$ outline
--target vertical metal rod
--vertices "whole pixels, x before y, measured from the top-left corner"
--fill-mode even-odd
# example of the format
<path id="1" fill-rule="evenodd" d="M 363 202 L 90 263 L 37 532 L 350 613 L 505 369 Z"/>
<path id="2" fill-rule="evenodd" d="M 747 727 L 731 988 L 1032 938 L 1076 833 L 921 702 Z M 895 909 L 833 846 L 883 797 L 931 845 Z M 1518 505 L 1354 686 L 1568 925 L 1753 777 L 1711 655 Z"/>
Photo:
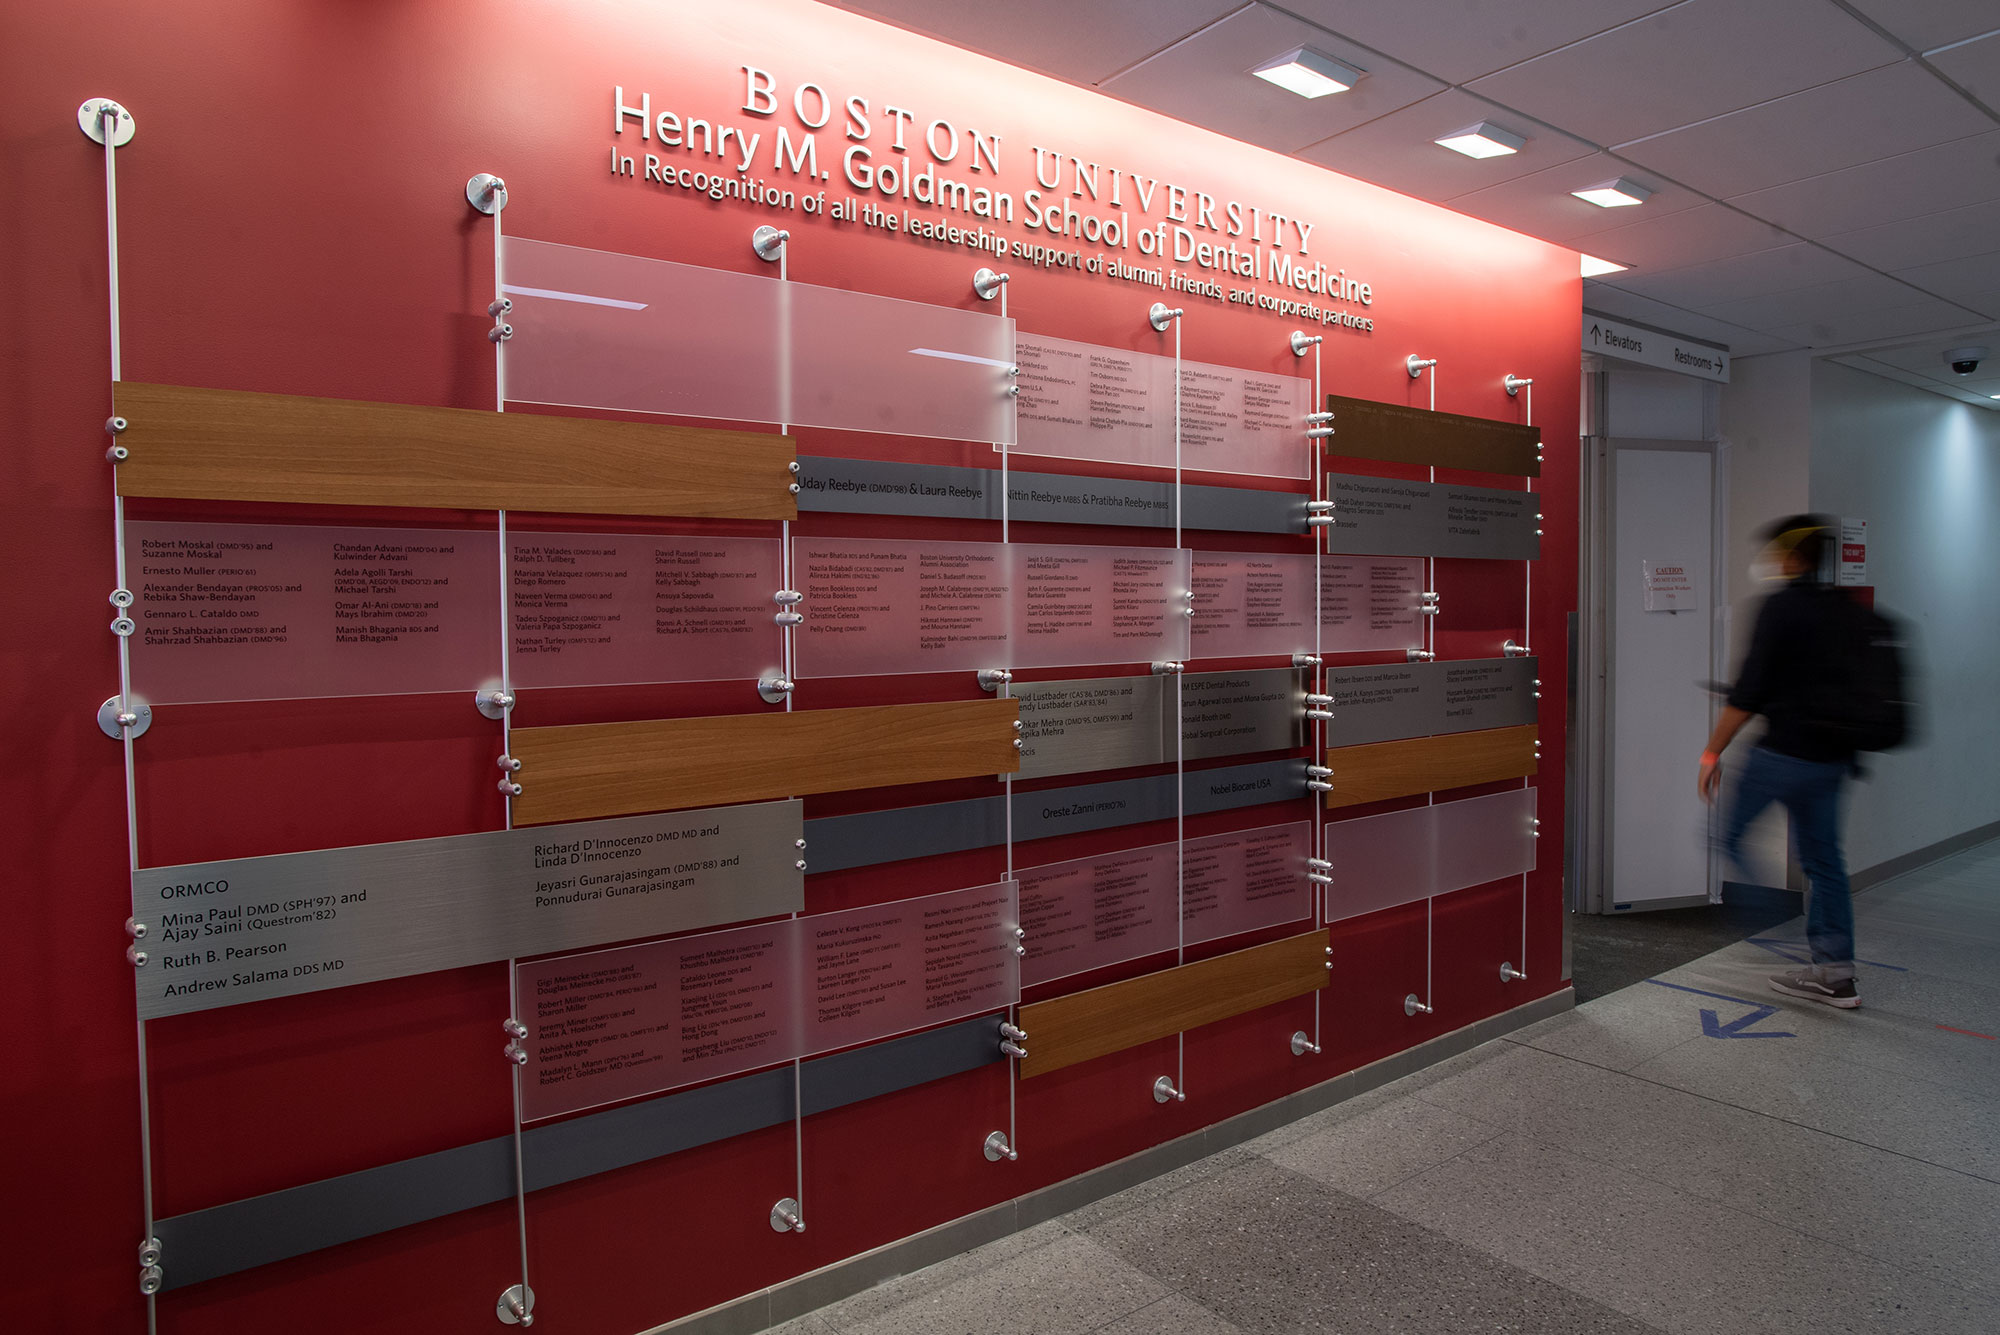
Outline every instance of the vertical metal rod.
<path id="1" fill-rule="evenodd" d="M 103 139 L 107 230 L 107 284 L 111 413 L 116 414 L 115 386 L 122 381 L 122 330 L 115 156 L 118 113 L 106 107 L 99 115 Z M 149 1073 L 148 1026 L 144 1018 L 135 1020 L 143 1238 L 149 1241 L 154 1235 L 155 1219 Z M 129 872 L 136 872 L 139 865 L 135 750 L 131 727 L 120 728 Z M 116 485 L 114 469 L 113 508 L 115 587 L 128 588 L 124 505 Z M 132 687 L 129 636 L 117 636 L 120 715 L 131 714 Z M 144 1295 L 148 1335 L 157 1330 L 157 1298 L 154 1294 Z"/>
<path id="2" fill-rule="evenodd" d="M 1427 1006 L 1434 1005 L 1433 986 L 1433 896 L 1426 896 L 1426 982 L 1424 1000 Z M 1426 648 L 1431 656 L 1430 661 L 1435 662 L 1439 614 L 1435 612 L 1426 617 Z M 1437 593 L 1437 557 L 1426 557 L 1428 578 L 1427 583 L 1431 592 Z M 1437 369 L 1434 363 L 1429 369 L 1431 411 L 1436 411 L 1436 385 Z M 1434 488 L 1436 481 L 1436 467 L 1433 463 L 1427 470 L 1428 481 Z M 1435 791 L 1426 793 L 1426 806 L 1435 806 Z"/>
<path id="3" fill-rule="evenodd" d="M 1177 964 L 1185 964 L 1185 918 L 1184 873 L 1185 851 L 1184 671 L 1174 674 L 1175 692 L 1176 844 Z M 1177 553 L 1183 550 L 1182 371 L 1182 317 L 1177 314 L 1174 319 L 1174 544 Z M 1185 1058 L 1185 1035 L 1183 1031 L 1177 1035 L 1177 1057 L 1176 1088 L 1184 1098 L 1186 1091 Z M 1192 582 L 1191 560 L 1187 564 L 1190 586 Z"/>
<path id="4" fill-rule="evenodd" d="M 1325 693 L 1325 671 L 1323 663 L 1323 558 L 1327 542 L 1321 537 L 1314 539 L 1314 595 L 1315 607 L 1313 655 L 1320 665 L 1307 670 L 1312 692 Z M 1328 844 L 1323 817 L 1323 806 L 1317 794 L 1308 788 L 1307 795 L 1312 808 L 1309 857 L 1324 860 Z M 1320 449 L 1314 437 L 1307 436 L 1312 497 L 1316 501 L 1324 500 L 1325 469 L 1321 466 Z M 1328 908 L 1328 886 L 1309 881 L 1315 929 L 1324 935 Z M 1313 345 L 1312 413 L 1323 412 L 1321 346 L 1317 340 Z M 1312 725 L 1310 765 L 1324 765 L 1326 750 L 1325 720 L 1315 720 Z M 1316 1050 L 1322 1043 L 1321 1022 L 1324 987 L 1313 991 L 1314 1026 L 1313 1039 Z M 1331 525 L 1322 525 L 1321 530 L 1330 532 Z"/>
<path id="5" fill-rule="evenodd" d="M 1535 642 L 1531 624 L 1534 561 L 1524 561 L 1524 587 L 1523 644 L 1532 648 Z M 1529 972 L 1528 949 L 1528 901 L 1529 879 L 1525 871 L 1521 877 L 1521 937 L 1519 969 L 1524 973 Z M 1533 426 L 1532 394 L 1533 386 L 1531 380 L 1524 388 L 1526 425 Z M 1535 495 L 1535 478 L 1529 477 L 1523 487 L 1531 495 Z M 1525 776 L 1521 781 L 1524 789 L 1532 786 Z"/>
<path id="6" fill-rule="evenodd" d="M 788 419 L 791 400 L 791 308 L 786 287 L 789 276 L 789 238 L 780 243 L 778 255 L 782 327 L 779 333 L 783 409 Z M 794 1057 L 792 1064 L 793 1081 L 795 1184 L 793 1199 L 798 1202 L 798 1219 L 803 1220 L 805 1215 L 803 1134 L 802 1057 Z M 781 521 L 781 582 L 784 589 L 793 589 L 796 567 L 793 558 L 791 520 Z M 793 625 L 784 624 L 781 631 L 781 675 L 786 681 L 796 683 L 796 641 Z M 788 689 L 783 696 L 783 712 L 794 712 L 793 691 Z M 788 420 L 779 423 L 781 435 L 789 432 L 790 424 Z M 801 914 L 795 912 L 789 916 L 795 921 Z"/>
<path id="7" fill-rule="evenodd" d="M 1003 836 L 1005 867 L 1004 879 L 1014 881 L 1014 826 L 1013 795 L 1014 773 L 1003 774 Z M 1001 445 L 1000 493 L 1001 540 L 1004 548 L 1010 545 L 1010 520 L 1009 445 L 1004 439 Z M 1010 1060 L 1008 1064 L 1008 1146 L 1017 1156 L 1020 1150 L 1018 1132 L 1018 1062 Z M 999 291 L 1000 315 L 1004 322 L 1008 317 L 1008 285 L 1002 284 Z M 1008 1007 L 1008 1023 L 1018 1026 L 1019 973 L 1017 964 L 1017 1004 Z M 1011 680 L 999 685 L 1000 698 L 1011 698 Z M 1011 396 L 1017 431 L 1018 436 L 1018 396 Z M 1011 671 L 1011 652 L 1007 666 Z M 1020 901 L 1017 894 L 1017 917 Z"/>

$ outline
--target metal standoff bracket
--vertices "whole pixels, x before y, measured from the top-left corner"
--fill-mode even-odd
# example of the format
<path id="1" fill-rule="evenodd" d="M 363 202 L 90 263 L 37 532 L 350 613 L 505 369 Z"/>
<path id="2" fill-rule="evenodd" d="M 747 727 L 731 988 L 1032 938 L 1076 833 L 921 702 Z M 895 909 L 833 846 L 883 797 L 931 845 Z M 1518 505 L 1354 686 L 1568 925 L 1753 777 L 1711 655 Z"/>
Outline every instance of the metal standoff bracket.
<path id="1" fill-rule="evenodd" d="M 1024 1059 L 1029 1055 L 1028 1051 L 1018 1043 L 1010 1039 L 1002 1039 L 999 1045 L 999 1049 L 1003 1055 L 1017 1060 Z"/>
<path id="2" fill-rule="evenodd" d="M 496 688 L 486 688 L 475 693 L 475 705 L 479 712 L 488 719 L 498 721 L 505 717 L 517 701 L 512 693 Z"/>
<path id="3" fill-rule="evenodd" d="M 1541 820 L 1537 817 L 1531 819 L 1532 838 L 1539 839 L 1541 834 Z"/>
<path id="4" fill-rule="evenodd" d="M 1297 653 L 1292 655 L 1291 664 L 1294 668 L 1317 668 L 1323 665 L 1323 660 L 1320 656 L 1304 653 Z"/>
<path id="5" fill-rule="evenodd" d="M 139 1293 L 150 1297 L 160 1292 L 164 1283 L 163 1260 L 163 1248 L 160 1240 L 157 1236 L 147 1238 L 139 1245 L 138 1252 L 139 1271 L 138 1282 Z"/>
<path id="6" fill-rule="evenodd" d="M 999 687 L 1009 683 L 1013 680 L 1011 671 L 996 668 L 978 670 L 976 676 L 978 684 L 982 690 L 991 693 L 997 692 Z"/>
<path id="7" fill-rule="evenodd" d="M 768 1220 L 773 1230 L 780 1233 L 804 1233 L 806 1226 L 802 1216 L 800 1202 L 794 1198 L 788 1197 L 780 1200 L 772 1206 Z"/>
<path id="8" fill-rule="evenodd" d="M 1419 612 L 1423 615 L 1438 615 L 1440 611 L 1440 593 L 1436 591 L 1428 591 L 1421 592 Z"/>
<path id="9" fill-rule="evenodd" d="M 1320 1046 L 1312 1041 L 1306 1033 L 1302 1031 L 1295 1031 L 1290 1040 L 1290 1049 L 1293 1056 L 1298 1057 L 1306 1055 L 1318 1055 L 1321 1051 Z"/>
<path id="10" fill-rule="evenodd" d="M 533 1313 L 535 1298 L 533 1289 L 521 1284 L 516 1284 L 503 1291 L 496 1302 L 496 1316 L 502 1324 L 519 1325 L 525 1327 L 532 1326 L 534 1321 Z"/>
<path id="11" fill-rule="evenodd" d="M 1424 370 L 1435 367 L 1438 363 L 1438 359 L 1434 358 L 1424 359 L 1415 354 L 1410 354 L 1405 361 L 1405 368 L 1410 378 L 1415 379 L 1420 378 Z"/>
<path id="12" fill-rule="evenodd" d="M 776 591 L 773 595 L 773 601 L 781 608 L 774 616 L 774 623 L 781 626 L 795 626 L 803 623 L 804 617 L 797 609 L 799 604 L 803 602 L 803 594 L 796 590 L 784 589 Z"/>
<path id="13" fill-rule="evenodd" d="M 516 1018 L 511 1017 L 503 1021 L 502 1028 L 511 1041 L 503 1048 L 503 1056 L 512 1063 L 518 1066 L 526 1066 L 530 1056 L 523 1045 L 529 1032 L 526 1026 Z"/>
<path id="14" fill-rule="evenodd" d="M 1333 524 L 1333 514 L 1335 503 L 1329 500 L 1315 500 L 1306 502 L 1307 527 L 1327 527 Z"/>
<path id="15" fill-rule="evenodd" d="M 1012 1162 L 1018 1159 L 1018 1152 L 1012 1147 L 1006 1132 L 996 1130 L 986 1137 L 983 1144 L 984 1157 L 990 1162 L 1007 1161 Z"/>
<path id="16" fill-rule="evenodd" d="M 1172 1077 L 1163 1075 L 1157 1078 L 1152 1087 L 1153 1097 L 1156 1103 L 1185 1102 L 1186 1094 L 1177 1088 Z"/>
<path id="17" fill-rule="evenodd" d="M 1303 697 L 1306 708 L 1303 714 L 1307 719 L 1324 722 L 1333 721 L 1334 715 L 1331 707 L 1335 701 L 1332 695 L 1309 693 Z"/>
<path id="18" fill-rule="evenodd" d="M 787 464 L 787 471 L 792 475 L 794 480 L 787 484 L 788 494 L 795 496 L 799 495 L 802 489 L 801 484 L 797 479 L 802 470 L 800 460 L 794 459 Z"/>
<path id="19" fill-rule="evenodd" d="M 1323 336 L 1317 335 L 1310 335 L 1301 330 L 1295 330 L 1289 336 L 1289 345 L 1294 355 L 1302 358 L 1310 348 L 1323 343 Z"/>
<path id="20" fill-rule="evenodd" d="M 754 251 L 760 259 L 770 262 L 776 261 L 783 253 L 790 236 L 789 231 L 776 228 L 769 225 L 760 225 L 753 233 L 751 242 Z"/>
<path id="21" fill-rule="evenodd" d="M 132 114 L 119 103 L 109 98 L 94 97 L 85 100 L 78 108 L 77 116 L 79 129 L 94 142 L 104 146 L 107 134 L 106 123 L 110 123 L 110 147 L 119 148 L 129 143 L 136 132 L 136 121 Z"/>
<path id="22" fill-rule="evenodd" d="M 1503 983 L 1526 982 L 1528 976 L 1523 972 L 1514 968 L 1510 961 L 1501 963 L 1499 974 Z"/>
<path id="23" fill-rule="evenodd" d="M 1412 993 L 1405 997 L 1403 1005 L 1406 1016 L 1414 1017 L 1419 1014 L 1429 1015 L 1433 1013 L 1433 1008 L 1419 999 L 1416 994 Z"/>
<path id="24" fill-rule="evenodd" d="M 1333 768 L 1318 764 L 1308 764 L 1306 768 L 1307 781 L 1306 788 L 1312 792 L 1329 792 L 1333 790 L 1333 785 L 1327 781 L 1334 775 Z M 1320 860 L 1314 859 L 1310 861 L 1316 868 Z"/>
<path id="25" fill-rule="evenodd" d="M 1503 385 L 1507 394 L 1511 397 L 1517 396 L 1522 388 L 1530 386 L 1534 383 L 1532 378 L 1520 377 L 1509 372 L 1503 379 Z"/>
<path id="26" fill-rule="evenodd" d="M 1177 675 L 1184 672 L 1185 665 L 1180 662 L 1169 660 L 1151 662 L 1150 667 L 1151 673 L 1156 676 Z"/>
<path id="27" fill-rule="evenodd" d="M 1010 274 L 997 272 L 990 268 L 982 267 L 976 271 L 973 280 L 973 289 L 980 299 L 989 301 L 994 299 L 1011 279 Z"/>
<path id="28" fill-rule="evenodd" d="M 465 189 L 466 200 L 474 209 L 489 216 L 497 214 L 503 210 L 507 201 L 507 187 L 502 178 L 490 173 L 479 173 L 468 179 Z"/>
<path id="29" fill-rule="evenodd" d="M 1028 952 L 1023 942 L 1026 934 L 1024 929 L 1017 927 L 1012 930 L 1016 943 L 1015 950 L 1018 957 L 1024 957 Z M 1025 1041 L 1026 1035 L 1025 1031 L 1017 1031 L 1011 1036 Z M 1010 1025 L 1003 1025 L 1003 1032 L 1014 1027 Z M 1015 726 L 1018 732 L 1019 728 L 1018 721 Z M 1018 740 L 1015 748 L 1020 749 Z"/>
<path id="30" fill-rule="evenodd" d="M 135 739 L 145 734 L 151 726 L 152 712 L 150 706 L 136 696 L 113 696 L 102 703 L 96 713 L 97 725 L 107 737 L 116 740 L 129 736 Z"/>
<path id="31" fill-rule="evenodd" d="M 796 682 L 782 676 L 769 676 L 760 679 L 757 685 L 758 694 L 766 703 L 779 704 L 796 689 Z"/>
<path id="32" fill-rule="evenodd" d="M 1533 694 L 1535 699 L 1540 699 L 1542 695 L 1541 689 L 1542 681 L 1538 678 L 1533 680 L 1532 684 L 1534 689 Z M 1539 755 L 1539 740 L 1536 743 Z"/>
<path id="33" fill-rule="evenodd" d="M 1164 332 L 1172 322 L 1185 314 L 1182 308 L 1169 308 L 1163 303 L 1155 302 L 1148 311 L 1148 321 L 1155 330 Z"/>
<path id="34" fill-rule="evenodd" d="M 1521 657 L 1532 656 L 1531 649 L 1509 638 L 1503 644 L 1503 655 L 1507 657 Z"/>
<path id="35" fill-rule="evenodd" d="M 1336 435 L 1335 430 L 1330 426 L 1315 426 L 1306 430 L 1305 434 L 1308 439 L 1326 439 Z"/>
<path id="36" fill-rule="evenodd" d="M 1433 662 L 1436 658 L 1435 652 L 1417 649 L 1408 649 L 1406 653 L 1406 662 Z"/>
<path id="37" fill-rule="evenodd" d="M 1332 972 L 1334 968 L 1332 960 L 1333 948 L 1330 945 L 1323 950 L 1326 957 L 1325 968 L 1328 972 Z"/>

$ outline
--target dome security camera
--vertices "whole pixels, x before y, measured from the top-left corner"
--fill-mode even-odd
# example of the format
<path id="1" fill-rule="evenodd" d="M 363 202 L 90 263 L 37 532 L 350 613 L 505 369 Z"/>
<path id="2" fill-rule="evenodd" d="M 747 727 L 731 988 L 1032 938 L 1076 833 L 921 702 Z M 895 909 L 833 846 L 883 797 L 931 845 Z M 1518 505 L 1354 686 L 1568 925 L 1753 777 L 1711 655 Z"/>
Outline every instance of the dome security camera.
<path id="1" fill-rule="evenodd" d="M 1944 353 L 1943 360 L 1949 364 L 1954 372 L 1960 375 L 1969 375 L 1976 372 L 1981 362 L 1990 355 L 1990 349 L 1985 346 L 1966 346 L 1952 349 Z"/>

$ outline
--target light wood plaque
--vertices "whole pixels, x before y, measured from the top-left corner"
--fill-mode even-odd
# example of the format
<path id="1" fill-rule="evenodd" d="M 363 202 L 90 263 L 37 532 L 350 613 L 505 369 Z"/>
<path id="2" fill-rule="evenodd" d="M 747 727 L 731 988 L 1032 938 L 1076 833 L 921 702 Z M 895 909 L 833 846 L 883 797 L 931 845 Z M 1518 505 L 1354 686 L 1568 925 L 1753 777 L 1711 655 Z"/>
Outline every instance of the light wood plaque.
<path id="1" fill-rule="evenodd" d="M 1536 725 L 1510 727 L 1389 741 L 1329 749 L 1323 763 L 1334 772 L 1324 781 L 1333 786 L 1324 796 L 1327 809 L 1509 779 L 1531 777 L 1537 772 Z"/>

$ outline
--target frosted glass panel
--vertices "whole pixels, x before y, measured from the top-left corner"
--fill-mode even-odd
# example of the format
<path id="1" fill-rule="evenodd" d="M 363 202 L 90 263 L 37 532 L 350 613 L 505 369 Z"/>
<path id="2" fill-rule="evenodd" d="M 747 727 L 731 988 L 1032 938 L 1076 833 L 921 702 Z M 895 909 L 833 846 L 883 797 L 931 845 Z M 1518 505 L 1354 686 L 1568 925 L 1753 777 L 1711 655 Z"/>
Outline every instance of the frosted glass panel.
<path id="1" fill-rule="evenodd" d="M 130 637 L 134 691 L 153 704 L 472 691 L 499 674 L 498 540 L 494 532 L 133 521 L 126 526 L 137 631 Z"/>
<path id="2" fill-rule="evenodd" d="M 530 1059 L 523 1072 L 523 1116 L 527 1119 L 543 1118 L 790 1060 L 796 1054 L 799 1031 L 795 920 L 783 921 L 523 964 L 517 967 Z"/>
<path id="3" fill-rule="evenodd" d="M 1028 953 L 1021 966 L 1024 987 L 1175 948 L 1180 937 L 1175 919 L 1177 895 L 1177 846 L 1171 843 L 1019 870 L 1021 918 Z"/>
<path id="4" fill-rule="evenodd" d="M 1327 653 L 1366 652 L 1422 648 L 1424 637 L 1420 608 L 1424 582 L 1424 559 L 1412 557 L 1324 556 L 1321 561 L 1321 647 Z"/>
<path id="5" fill-rule="evenodd" d="M 797 632 L 798 671 L 805 677 L 885 674 L 1004 667 L 1010 662 L 1009 549 L 994 543 L 917 542 L 803 538 L 794 540 L 794 558 L 805 620 Z"/>
<path id="6" fill-rule="evenodd" d="M 1327 857 L 1333 864 L 1333 885 L 1328 888 L 1327 921 L 1334 921 L 1532 871 L 1535 866 L 1534 818 L 1536 789 L 1524 788 L 1463 800 L 1326 824 Z"/>
<path id="7" fill-rule="evenodd" d="M 505 291 L 515 304 L 507 354 L 508 396 L 517 401 L 1005 443 L 1014 440 L 1013 323 L 991 315 L 740 273 L 509 237 L 504 245 Z"/>
<path id="8" fill-rule="evenodd" d="M 1192 559 L 1195 616 L 1192 622 L 1192 656 L 1198 657 L 1310 654 L 1314 648 L 1314 559 L 1311 555 L 1195 552 Z"/>
<path id="9" fill-rule="evenodd" d="M 1010 881 L 960 891 L 798 919 L 806 989 L 801 1056 L 851 1045 L 1011 1005 L 1018 1000 L 1020 985 L 1015 882 Z"/>
<path id="10" fill-rule="evenodd" d="M 1174 361 L 1173 357 L 1033 335 L 1018 335 L 1020 453 L 1168 468 L 1175 466 Z M 1304 435 L 1310 383 L 1302 377 L 1183 361 L 1180 376 L 1181 466 L 1186 469 L 1289 478 L 1309 477 L 1310 454 Z"/>
<path id="11" fill-rule="evenodd" d="M 509 535 L 513 681 L 520 688 L 733 679 L 754 680 L 780 663 L 781 642 L 772 596 L 781 586 L 781 544 L 772 539 L 515 532 Z"/>
<path id="12" fill-rule="evenodd" d="M 1010 546 L 1015 568 L 1015 667 L 1044 667 L 1182 660 L 1189 658 L 1189 554 L 1185 549 L 1033 546 Z"/>
<path id="13" fill-rule="evenodd" d="M 1183 907 L 1188 942 L 1197 943 L 1308 918 L 1312 914 L 1308 874 L 1310 822 L 1298 823 L 1187 840 L 1183 857 Z"/>

